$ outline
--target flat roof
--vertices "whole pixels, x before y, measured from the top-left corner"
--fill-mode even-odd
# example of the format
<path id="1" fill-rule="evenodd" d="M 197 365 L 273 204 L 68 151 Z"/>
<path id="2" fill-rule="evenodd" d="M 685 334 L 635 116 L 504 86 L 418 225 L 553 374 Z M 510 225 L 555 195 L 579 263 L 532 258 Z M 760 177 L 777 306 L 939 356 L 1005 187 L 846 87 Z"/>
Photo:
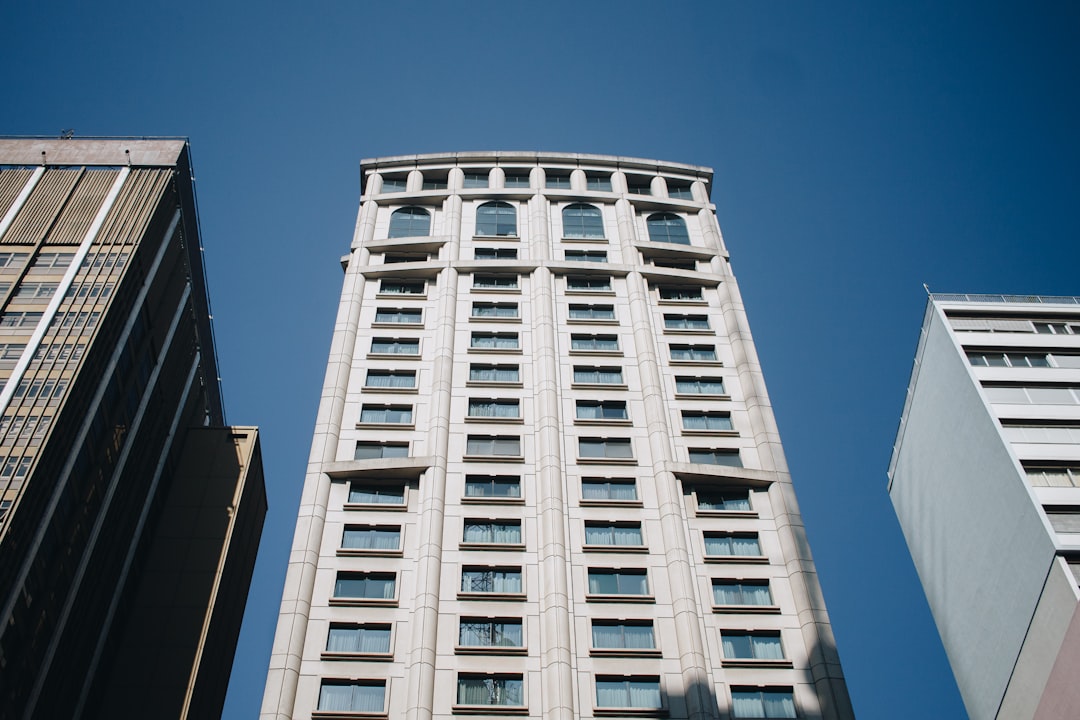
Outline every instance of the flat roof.
<path id="1" fill-rule="evenodd" d="M 542 164 L 601 165 L 654 172 L 666 172 L 682 174 L 704 175 L 710 181 L 713 174 L 712 168 L 701 166 L 650 159 L 611 155 L 533 151 L 466 151 L 462 152 L 387 156 L 361 159 L 361 170 L 372 170 L 388 166 L 405 166 L 472 163 L 515 164 Z"/>
<path id="2" fill-rule="evenodd" d="M 43 165 L 163 167 L 176 166 L 188 142 L 186 138 L 142 138 L 130 137 L 96 138 L 18 137 L 4 136 L 0 138 L 0 165 L 38 166 Z"/>

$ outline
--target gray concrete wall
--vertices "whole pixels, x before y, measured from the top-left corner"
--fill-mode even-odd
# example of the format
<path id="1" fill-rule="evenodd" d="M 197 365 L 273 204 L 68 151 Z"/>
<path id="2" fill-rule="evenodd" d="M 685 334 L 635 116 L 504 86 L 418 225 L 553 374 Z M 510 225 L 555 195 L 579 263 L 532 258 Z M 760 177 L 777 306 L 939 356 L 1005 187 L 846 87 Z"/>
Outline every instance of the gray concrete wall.
<path id="1" fill-rule="evenodd" d="M 901 430 L 894 453 L 890 494 L 968 711 L 973 720 L 994 719 L 1017 660 L 1054 555 L 1053 540 L 1047 535 L 1030 491 L 983 398 L 964 355 L 950 333 L 941 314 L 935 309 L 928 317 Z"/>

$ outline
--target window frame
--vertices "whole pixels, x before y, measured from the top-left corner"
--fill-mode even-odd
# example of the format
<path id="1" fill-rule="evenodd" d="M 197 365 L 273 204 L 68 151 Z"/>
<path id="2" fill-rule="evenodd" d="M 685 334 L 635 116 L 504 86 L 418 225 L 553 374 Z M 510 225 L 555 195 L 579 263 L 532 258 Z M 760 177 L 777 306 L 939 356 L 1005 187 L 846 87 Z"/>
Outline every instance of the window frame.
<path id="1" fill-rule="evenodd" d="M 596 673 L 594 677 L 593 685 L 594 689 L 593 699 L 594 703 L 593 712 L 594 716 L 665 716 L 668 712 L 667 695 L 663 675 L 624 675 L 605 673 Z M 632 691 L 631 683 L 638 683 L 642 684 L 647 683 L 655 683 L 658 700 L 658 706 L 631 705 Z M 626 695 L 627 705 L 600 705 L 601 683 L 608 683 L 612 684 L 621 683 L 626 686 Z"/>
<path id="2" fill-rule="evenodd" d="M 523 383 L 521 379 L 521 368 L 519 364 L 495 363 L 470 363 L 469 368 L 469 376 L 466 382 L 466 386 L 505 387 L 522 387 Z M 474 378 L 474 373 L 488 371 L 493 373 L 504 372 L 508 372 L 511 367 L 516 374 L 517 380 L 483 380 Z"/>
<path id="3" fill-rule="evenodd" d="M 469 320 L 475 322 L 515 322 L 520 323 L 522 319 L 520 305 L 516 302 L 501 302 L 475 301 L 471 303 L 470 310 Z M 510 309 L 514 314 L 493 314 L 489 315 L 481 314 L 477 314 L 478 308 L 489 308 L 497 311 Z"/>
<path id="4" fill-rule="evenodd" d="M 421 342 L 420 338 L 395 338 L 378 336 L 371 338 L 371 345 L 367 357 L 372 358 L 392 358 L 396 360 L 409 359 L 419 360 L 422 355 Z M 415 352 L 395 352 L 386 350 L 382 348 L 402 348 L 406 349 L 415 348 Z"/>
<path id="5" fill-rule="evenodd" d="M 593 324 L 618 325 L 618 317 L 614 304 L 568 303 L 567 310 L 567 324 Z M 602 311 L 610 310 L 610 317 L 575 317 L 572 315 L 575 311 L 580 312 L 585 308 L 589 309 L 589 314 L 594 315 L 594 308 L 598 308 Z"/>
<path id="6" fill-rule="evenodd" d="M 524 462 L 524 444 L 520 435 L 494 435 L 469 433 L 466 437 L 466 443 L 463 453 L 463 459 L 482 459 L 486 461 L 519 462 Z M 497 454 L 493 451 L 499 447 L 498 442 L 512 440 L 517 441 L 517 454 Z M 478 442 L 482 439 L 490 441 L 492 453 L 480 453 L 471 451 L 473 442 Z"/>
<path id="7" fill-rule="evenodd" d="M 493 200 L 477 205 L 475 216 L 474 237 L 485 238 L 518 238 L 518 209 L 514 204 L 500 200 Z M 513 216 L 512 228 L 508 225 L 504 228 L 504 222 L 500 216 Z M 493 228 L 494 232 L 481 232 L 481 223 L 485 224 L 484 230 Z M 491 214 L 491 220 L 484 216 L 489 214 Z M 492 212 L 483 212 L 485 208 Z M 508 228 L 508 232 L 501 231 Z"/>
<path id="8" fill-rule="evenodd" d="M 585 520 L 583 524 L 582 547 L 582 552 L 642 553 L 649 553 L 649 547 L 642 522 L 635 520 L 629 521 Z M 616 534 L 619 529 L 637 529 L 638 544 L 619 544 L 615 542 Z M 610 530 L 611 543 L 590 543 L 590 530 Z"/>
<path id="9" fill-rule="evenodd" d="M 397 239 L 417 237 L 431 237 L 433 221 L 432 213 L 425 208 L 413 205 L 407 205 L 391 211 L 387 233 L 387 239 Z M 426 228 L 423 233 L 418 233 L 411 232 L 417 224 L 417 220 L 402 220 L 400 228 L 396 227 L 395 218 L 405 218 L 406 214 L 412 217 L 426 217 Z M 405 211 L 419 211 L 410 213 Z"/>
<path id="10" fill-rule="evenodd" d="M 328 601 L 330 606 L 361 606 L 398 607 L 401 581 L 396 571 L 355 571 L 337 570 L 331 595 Z M 365 583 L 365 589 L 368 580 L 376 580 L 385 581 L 392 578 L 393 594 L 389 597 L 385 595 L 379 597 L 366 595 L 362 596 L 337 595 L 339 588 L 338 583 L 344 579 L 362 579 Z"/>
<path id="11" fill-rule="evenodd" d="M 404 511 L 408 508 L 409 500 L 409 484 L 395 480 L 387 480 L 372 478 L 352 478 L 346 490 L 347 494 L 344 505 L 345 510 Z M 402 502 L 398 503 L 387 503 L 379 502 L 369 503 L 353 501 L 354 492 L 359 493 L 364 491 L 379 498 L 378 490 L 383 488 L 401 489 Z M 396 497 L 396 495 L 387 494 L 387 497 Z"/>
<path id="12" fill-rule="evenodd" d="M 693 245 L 686 219 L 679 214 L 665 211 L 650 214 L 645 218 L 648 241 L 652 243 L 688 247 Z M 674 237 L 686 237 L 685 241 L 670 239 Z M 674 232 L 671 228 L 681 228 L 681 232 Z M 665 228 L 662 233 L 658 228 Z"/>
<path id="13" fill-rule="evenodd" d="M 753 686 L 731 685 L 730 690 L 731 696 L 732 720 L 768 720 L 772 719 L 785 720 L 800 718 L 799 707 L 795 700 L 793 686 Z M 748 695 L 756 694 L 760 696 L 763 715 L 746 715 L 736 714 L 736 693 Z M 780 694 L 785 693 L 791 700 L 791 713 L 782 715 L 770 714 L 765 699 L 765 694 Z"/>
<path id="14" fill-rule="evenodd" d="M 570 295 L 615 295 L 613 277 L 609 275 L 567 275 L 565 279 L 565 294 Z M 599 286 L 593 287 L 593 284 L 599 281 L 606 281 L 606 286 Z"/>
<path id="15" fill-rule="evenodd" d="M 575 365 L 571 368 L 572 376 L 571 388 L 623 389 L 628 387 L 622 366 L 595 366 Z M 605 375 L 615 375 L 617 370 L 618 382 L 602 382 L 601 378 Z M 585 380 L 579 379 L 579 374 L 589 373 L 595 376 L 595 379 Z"/>
<path id="16" fill-rule="evenodd" d="M 574 404 L 574 423 L 584 425 L 631 425 L 632 421 L 629 415 L 627 400 L 609 400 L 575 399 Z M 593 417 L 583 417 L 580 412 L 581 408 L 597 407 L 601 414 Z M 622 411 L 621 415 L 608 417 L 603 414 L 608 410 L 616 410 L 621 406 Z"/>
<path id="17" fill-rule="evenodd" d="M 402 557 L 405 538 L 405 528 L 401 525 L 367 524 L 346 523 L 343 527 L 341 540 L 335 554 L 340 557 L 360 556 L 379 557 Z M 397 546 L 393 548 L 365 547 L 346 546 L 346 540 L 350 531 L 357 531 L 384 532 L 390 530 L 397 530 Z"/>
<path id="18" fill-rule="evenodd" d="M 763 547 L 759 533 L 755 532 L 710 531 L 702 532 L 702 556 L 705 563 L 723 563 L 727 564 L 736 563 L 769 564 L 769 558 Z M 735 550 L 734 539 L 752 539 L 759 554 L 753 555 L 729 554 L 724 555 L 709 553 L 710 540 L 725 539 L 732 540 L 731 550 Z"/>
<path id="19" fill-rule="evenodd" d="M 357 440 L 355 448 L 353 461 L 358 462 L 373 460 L 402 459 L 411 457 L 411 443 L 407 441 L 395 441 Z M 382 452 L 378 457 L 368 457 L 360 458 L 356 457 L 362 448 L 377 448 L 381 448 Z M 405 449 L 405 454 L 396 454 L 399 449 Z M 394 451 L 391 455 L 386 455 L 388 448 Z"/>
<path id="20" fill-rule="evenodd" d="M 675 398 L 697 398 L 730 399 L 724 377 L 718 376 L 686 376 L 676 375 L 674 379 L 675 381 Z M 714 384 L 718 383 L 720 392 L 696 392 L 687 390 L 685 386 L 692 381 L 696 387 L 701 388 L 703 383 Z M 680 385 L 684 386 L 680 390 Z"/>
<path id="21" fill-rule="evenodd" d="M 403 370 L 380 368 L 367 368 L 362 389 L 365 393 L 377 393 L 381 392 L 396 393 L 418 393 L 418 373 L 414 370 Z M 370 380 L 374 377 L 412 377 L 412 385 L 371 385 Z"/>
<path id="22" fill-rule="evenodd" d="M 773 593 L 770 579 L 766 578 L 757 579 L 713 577 L 710 581 L 710 590 L 712 602 L 712 609 L 714 613 L 781 613 L 780 608 Z M 747 600 L 746 588 L 764 588 L 770 604 L 742 603 L 721 604 L 717 602 L 717 595 L 716 591 L 718 587 L 738 588 L 739 600 Z"/>
<path id="23" fill-rule="evenodd" d="M 654 603 L 653 585 L 649 577 L 649 568 L 623 568 L 601 567 L 586 567 L 585 602 L 628 603 Z M 590 592 L 593 575 L 615 576 L 617 586 L 621 584 L 621 579 L 624 575 L 628 578 L 644 578 L 645 594 Z"/>
<path id="24" fill-rule="evenodd" d="M 525 601 L 527 597 L 526 577 L 522 565 L 492 565 L 464 564 L 461 568 L 457 596 L 458 600 L 488 600 L 511 601 Z M 465 579 L 467 573 L 481 573 L 491 576 L 490 582 L 493 588 L 497 579 L 495 575 L 500 574 L 511 575 L 516 573 L 520 590 L 513 592 L 495 590 L 489 591 L 467 590 L 463 589 L 466 583 Z"/>
<path id="25" fill-rule="evenodd" d="M 685 435 L 703 435 L 736 437 L 739 433 L 734 426 L 730 411 L 697 410 L 680 409 L 681 432 Z M 706 427 L 688 427 L 686 422 L 688 418 L 700 418 L 704 420 Z M 727 427 L 707 427 L 713 420 L 726 420 Z"/>
<path id="26" fill-rule="evenodd" d="M 570 333 L 568 354 L 573 355 L 616 356 L 622 356 L 623 353 L 619 335 L 615 333 Z M 603 342 L 614 342 L 614 347 L 575 347 L 575 343 L 581 343 L 588 342 L 594 345 Z"/>
<path id="27" fill-rule="evenodd" d="M 391 326 L 394 327 L 406 326 L 423 327 L 423 308 L 376 308 L 375 318 L 372 322 L 373 327 Z M 404 316 L 420 318 L 417 320 L 391 320 L 384 318 L 392 316 L 397 317 Z M 379 319 L 382 314 L 384 319 Z"/>
<path id="28" fill-rule="evenodd" d="M 380 660 L 393 659 L 393 653 L 395 636 L 393 622 L 347 622 L 333 621 L 328 624 L 326 645 L 319 658 L 323 660 L 361 660 L 365 659 Z M 366 630 L 385 630 L 387 634 L 387 650 L 383 651 L 343 650 L 330 650 L 331 635 L 335 629 L 357 629 L 361 634 Z"/>
<path id="29" fill-rule="evenodd" d="M 521 275 L 517 273 L 473 273 L 470 291 L 476 293 L 488 293 L 521 294 L 522 288 Z M 502 279 L 510 279 L 513 278 L 513 285 L 501 283 Z M 495 281 L 495 284 L 480 284 L 481 280 Z"/>
<path id="30" fill-rule="evenodd" d="M 385 277 L 380 279 L 380 283 L 376 295 L 376 299 L 396 299 L 405 297 L 419 299 L 427 299 L 427 279 L 399 278 L 391 278 Z M 420 286 L 420 292 L 405 292 L 389 291 L 385 289 L 393 284 L 396 284 L 403 288 L 414 286 Z"/>
<path id="31" fill-rule="evenodd" d="M 325 677 L 320 679 L 319 693 L 316 699 L 316 709 L 311 712 L 312 719 L 345 717 L 354 718 L 383 718 L 388 717 L 389 687 L 390 679 L 366 679 Z M 355 710 L 325 709 L 321 707 L 324 699 L 323 691 L 327 686 L 358 687 L 382 687 L 382 706 L 380 710 Z"/>
<path id="32" fill-rule="evenodd" d="M 461 502 L 465 504 L 519 505 L 524 504 L 524 489 L 521 475 L 483 475 L 472 473 L 466 473 Z M 481 487 L 489 485 L 494 492 L 500 482 L 509 487 L 516 485 L 517 489 L 517 495 L 501 495 L 494 493 L 470 494 L 469 487 Z"/>
<path id="33" fill-rule="evenodd" d="M 787 651 L 784 643 L 782 629 L 765 630 L 721 629 L 721 667 L 793 667 L 793 662 L 787 655 Z M 761 657 L 755 657 L 754 638 L 776 638 L 781 653 L 779 658 Z M 751 656 L 728 656 L 724 649 L 727 638 L 749 638 Z"/>
<path id="34" fill-rule="evenodd" d="M 631 507 L 641 507 L 643 504 L 635 477 L 609 477 L 583 476 L 579 483 L 579 505 L 586 506 L 608 506 Z M 612 486 L 629 486 L 633 488 L 633 498 L 623 498 L 611 497 L 610 490 Z M 597 486 L 606 486 L 608 490 L 607 497 L 586 497 L 586 484 Z"/>
<path id="35" fill-rule="evenodd" d="M 481 331 L 470 331 L 468 353 L 521 354 L 523 351 L 521 333 L 515 331 L 507 332 Z M 478 339 L 490 339 L 496 344 L 491 347 L 476 344 Z M 515 342 L 513 346 L 499 346 L 499 341 L 506 341 L 511 339 Z"/>
<path id="36" fill-rule="evenodd" d="M 565 205 L 560 211 L 562 241 L 607 243 L 603 209 L 591 203 L 576 202 Z M 599 218 L 599 225 L 594 221 Z M 596 234 L 598 226 L 599 234 Z"/>
<path id="37" fill-rule="evenodd" d="M 477 398 L 469 397 L 467 401 L 465 420 L 467 422 L 524 423 L 521 398 Z M 515 415 L 474 415 L 474 405 L 485 403 L 496 408 L 514 406 L 517 411 Z"/>
<path id="38" fill-rule="evenodd" d="M 524 673 L 503 673 L 499 672 L 489 673 L 465 671 L 458 671 L 455 680 L 455 702 L 452 708 L 452 712 L 459 713 L 504 714 L 528 715 L 528 696 Z M 462 679 L 481 679 L 485 681 L 511 681 L 519 683 L 518 690 L 520 694 L 521 703 L 512 705 L 499 703 L 475 704 L 461 702 Z"/>
<path id="39" fill-rule="evenodd" d="M 521 551 L 525 550 L 525 531 L 523 519 L 517 518 L 475 518 L 465 517 L 463 521 L 461 539 L 459 543 L 459 549 L 468 550 L 506 550 Z M 487 527 L 485 533 L 493 539 L 487 540 L 468 539 L 470 527 L 482 528 Z M 495 539 L 500 532 L 506 532 L 513 527 L 517 527 L 517 542 L 509 541 L 502 541 Z"/>
<path id="40" fill-rule="evenodd" d="M 401 429 L 411 428 L 415 428 L 415 408 L 413 405 L 395 404 L 386 404 L 364 403 L 361 407 L 361 412 L 357 423 L 357 427 L 381 427 Z M 408 411 L 408 420 L 403 422 L 395 422 L 386 419 L 378 420 L 364 420 L 364 413 L 369 410 L 382 410 L 385 412 L 401 412 Z"/>
<path id="41" fill-rule="evenodd" d="M 455 654 L 510 655 L 528 655 L 526 639 L 527 637 L 524 617 L 487 617 L 463 615 L 459 617 L 458 630 L 458 638 L 454 648 Z M 467 623 L 473 625 L 479 625 L 486 624 L 490 626 L 490 636 L 493 640 L 498 634 L 496 629 L 497 625 L 517 625 L 519 629 L 521 642 L 517 645 L 495 644 L 480 645 L 464 644 L 463 639 L 463 626 Z"/>

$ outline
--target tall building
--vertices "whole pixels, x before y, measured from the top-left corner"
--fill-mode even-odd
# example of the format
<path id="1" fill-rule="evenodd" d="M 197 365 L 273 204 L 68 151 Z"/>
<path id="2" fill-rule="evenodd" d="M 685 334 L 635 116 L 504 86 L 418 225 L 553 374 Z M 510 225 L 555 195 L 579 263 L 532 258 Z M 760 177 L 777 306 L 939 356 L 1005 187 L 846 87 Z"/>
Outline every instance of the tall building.
<path id="1" fill-rule="evenodd" d="M 664 715 L 679 718 L 851 718 L 852 714 L 828 619 L 742 304 L 709 197 L 712 170 L 690 165 L 599 155 L 482 152 L 378 158 L 362 161 L 362 199 L 350 252 L 342 260 L 345 276 L 261 715 L 275 720 L 367 716 L 417 719 L 472 714 L 565 718 Z"/>
<path id="2" fill-rule="evenodd" d="M 210 718 L 220 714 L 266 506 L 257 430 L 224 426 L 187 143 L 182 140 L 0 139 L 0 666 L 0 719 L 113 717 Z"/>
<path id="3" fill-rule="evenodd" d="M 974 720 L 1080 717 L 1080 690 L 1075 679 L 1080 667 L 1080 388 L 1080 298 L 1061 297 L 933 294 L 929 298 L 906 402 L 890 466 L 889 491 L 970 717 Z"/>

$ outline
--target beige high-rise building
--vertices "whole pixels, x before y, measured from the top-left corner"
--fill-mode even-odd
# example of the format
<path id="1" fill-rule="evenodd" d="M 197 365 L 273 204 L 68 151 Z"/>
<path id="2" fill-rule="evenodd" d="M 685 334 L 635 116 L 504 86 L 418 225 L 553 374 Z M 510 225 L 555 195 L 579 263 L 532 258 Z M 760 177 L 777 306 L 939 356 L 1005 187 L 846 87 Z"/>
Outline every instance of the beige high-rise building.
<path id="1" fill-rule="evenodd" d="M 935 293 L 929 298 L 905 407 L 889 470 L 891 497 L 967 710 L 972 720 L 1054 720 L 1080 717 L 1080 586 L 1080 297 L 945 294 Z"/>
<path id="2" fill-rule="evenodd" d="M 389 157 L 362 161 L 362 198 L 351 247 L 342 260 L 345 276 L 261 714 L 264 719 L 384 717 L 426 719 L 480 714 L 559 719 L 613 717 L 845 719 L 853 716 L 828 619 L 746 317 L 710 198 L 712 171 L 705 167 L 613 156 L 519 152 L 484 152 Z"/>

